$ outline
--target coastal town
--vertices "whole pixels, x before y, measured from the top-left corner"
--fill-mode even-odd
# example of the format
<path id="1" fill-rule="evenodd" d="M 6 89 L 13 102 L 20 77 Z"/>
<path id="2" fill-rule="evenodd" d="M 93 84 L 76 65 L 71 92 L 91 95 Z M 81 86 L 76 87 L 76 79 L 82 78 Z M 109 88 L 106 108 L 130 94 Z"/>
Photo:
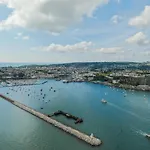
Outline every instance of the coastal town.
<path id="1" fill-rule="evenodd" d="M 149 62 L 145 63 L 115 63 L 111 62 L 113 63 L 76 63 L 64 64 L 42 65 L 30 65 L 14 67 L 10 66 L 6 67 L 1 67 L 0 70 L 0 85 L 1 87 L 5 86 L 24 85 L 31 84 L 35 84 L 38 78 L 39 79 L 54 79 L 58 81 L 62 80 L 64 83 L 77 82 L 91 82 L 97 84 L 103 84 L 122 88 L 127 89 L 137 90 L 150 91 L 150 64 Z"/>

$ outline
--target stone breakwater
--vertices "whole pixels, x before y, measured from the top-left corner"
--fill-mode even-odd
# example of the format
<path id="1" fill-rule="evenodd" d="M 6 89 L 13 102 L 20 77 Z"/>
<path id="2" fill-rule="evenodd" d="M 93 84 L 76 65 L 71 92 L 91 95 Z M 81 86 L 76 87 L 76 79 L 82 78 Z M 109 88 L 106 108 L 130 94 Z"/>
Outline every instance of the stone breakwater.
<path id="1" fill-rule="evenodd" d="M 11 99 L 5 96 L 0 94 L 0 97 L 4 99 L 21 109 L 41 119 L 58 128 L 71 135 L 72 135 L 77 138 L 93 146 L 98 146 L 102 144 L 101 140 L 92 136 L 86 135 L 86 134 L 79 131 L 63 124 L 51 118 L 46 115 L 39 112 L 25 105 Z"/>

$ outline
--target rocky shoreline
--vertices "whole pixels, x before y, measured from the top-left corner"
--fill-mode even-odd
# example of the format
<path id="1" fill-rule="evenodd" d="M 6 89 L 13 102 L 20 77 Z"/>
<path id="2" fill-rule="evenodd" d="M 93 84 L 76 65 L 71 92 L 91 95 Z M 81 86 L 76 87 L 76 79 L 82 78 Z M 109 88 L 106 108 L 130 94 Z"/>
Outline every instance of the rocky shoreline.
<path id="1" fill-rule="evenodd" d="M 128 85 L 118 84 L 114 84 L 107 82 L 95 81 L 90 82 L 96 84 L 101 84 L 114 87 L 125 89 L 132 90 L 141 91 L 145 91 L 150 92 L 150 86 L 146 85 L 140 85 L 136 86 Z"/>

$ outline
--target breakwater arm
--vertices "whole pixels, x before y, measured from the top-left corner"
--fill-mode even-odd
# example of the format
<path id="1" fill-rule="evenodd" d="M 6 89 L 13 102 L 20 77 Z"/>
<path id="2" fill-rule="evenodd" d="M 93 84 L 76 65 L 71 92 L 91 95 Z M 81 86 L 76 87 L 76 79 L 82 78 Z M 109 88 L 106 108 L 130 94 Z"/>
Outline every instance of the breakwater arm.
<path id="1" fill-rule="evenodd" d="M 11 99 L 1 94 L 0 93 L 0 97 L 14 105 L 23 110 L 41 119 L 45 121 L 62 130 L 67 133 L 72 135 L 81 140 L 93 146 L 98 146 L 102 144 L 101 140 L 92 136 L 86 135 L 86 134 L 79 131 L 63 124 L 51 118 L 46 115 L 39 112 L 25 105 Z"/>

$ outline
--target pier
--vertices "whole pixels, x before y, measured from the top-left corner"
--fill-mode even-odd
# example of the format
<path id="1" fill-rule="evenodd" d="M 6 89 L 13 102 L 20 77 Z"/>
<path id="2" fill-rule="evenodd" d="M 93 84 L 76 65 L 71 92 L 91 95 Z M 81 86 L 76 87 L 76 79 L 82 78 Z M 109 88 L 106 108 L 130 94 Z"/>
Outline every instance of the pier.
<path id="1" fill-rule="evenodd" d="M 101 140 L 93 136 L 93 134 L 90 135 L 92 136 L 86 135 L 86 134 L 79 131 L 63 124 L 42 113 L 39 112 L 23 104 L 9 98 L 1 94 L 0 93 L 0 97 L 5 100 L 19 108 L 39 118 L 54 126 L 71 135 L 83 141 L 92 146 L 100 146 L 102 144 Z"/>

